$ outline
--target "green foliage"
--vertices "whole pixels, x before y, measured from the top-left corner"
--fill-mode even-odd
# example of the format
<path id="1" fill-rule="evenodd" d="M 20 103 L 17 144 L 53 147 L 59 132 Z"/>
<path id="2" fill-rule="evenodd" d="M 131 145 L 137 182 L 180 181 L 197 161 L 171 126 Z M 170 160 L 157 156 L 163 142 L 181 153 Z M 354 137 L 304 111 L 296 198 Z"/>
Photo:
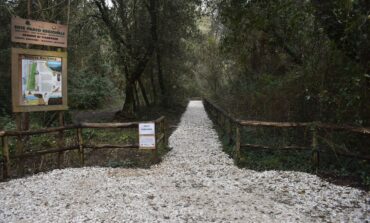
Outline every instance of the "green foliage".
<path id="1" fill-rule="evenodd" d="M 369 173 L 370 169 L 370 163 L 364 160 L 339 156 L 334 155 L 342 149 L 340 148 L 328 148 L 325 144 L 320 143 L 319 167 L 318 171 L 312 166 L 311 159 L 312 154 L 310 150 L 306 151 L 280 150 L 265 150 L 249 148 L 241 148 L 241 156 L 237 164 L 240 168 L 246 168 L 258 171 L 278 170 L 287 171 L 300 171 L 315 174 L 340 184 L 350 185 L 363 188 L 366 190 L 370 189 Z M 278 130 L 268 129 L 247 129 L 242 131 L 241 140 L 244 143 L 256 144 L 269 146 L 272 148 L 277 148 L 288 145 L 306 145 L 308 148 L 310 142 L 305 139 L 306 132 L 298 133 L 296 131 L 282 132 Z M 231 158 L 235 157 L 235 145 L 230 143 L 228 136 L 223 130 L 216 126 L 221 141 L 223 145 L 223 149 Z M 344 141 L 351 140 L 347 137 Z M 351 151 L 356 149 L 352 148 Z"/>
<path id="2" fill-rule="evenodd" d="M 290 170 L 306 172 L 312 173 L 312 167 L 310 163 L 310 152 L 303 153 L 301 152 L 282 152 L 274 151 L 276 152 L 270 151 L 271 152 L 265 151 L 264 152 L 258 151 L 247 151 L 247 149 L 242 152 L 242 158 L 240 159 L 239 166 L 250 169 L 253 169 L 258 171 L 273 170 L 281 170 L 288 171 Z"/>
<path id="3" fill-rule="evenodd" d="M 11 44 L 9 40 L 10 38 L 10 15 L 6 7 L 0 2 L 0 116 L 11 113 L 10 112 L 11 99 L 10 94 L 11 90 L 10 67 L 10 48 Z"/>
<path id="4" fill-rule="evenodd" d="M 98 6 L 106 5 L 105 1 L 85 1 L 70 0 L 71 6 L 68 11 L 68 2 L 61 4 L 55 1 L 41 0 L 31 4 L 31 19 L 52 22 L 69 23 L 68 48 L 68 77 L 69 107 L 73 109 L 94 109 L 102 107 L 107 104 L 116 104 L 121 100 L 121 108 L 125 99 L 131 98 L 135 104 L 135 108 L 150 104 L 159 104 L 166 100 L 168 105 L 172 102 L 185 101 L 188 94 L 197 95 L 190 76 L 193 68 L 190 61 L 195 60 L 191 51 L 188 50 L 188 44 L 198 37 L 196 22 L 199 15 L 200 0 L 182 1 L 165 0 L 155 1 L 150 0 L 140 1 L 112 1 L 113 4 L 101 11 Z M 5 1 L 0 4 L 0 79 L 0 112 L 6 114 L 11 113 L 10 80 L 10 19 L 13 15 L 27 18 L 27 1 Z M 31 48 L 46 50 L 45 47 L 31 45 Z M 147 8 L 151 5 L 155 5 L 155 9 Z M 108 20 L 104 20 L 104 15 Z"/>
<path id="5" fill-rule="evenodd" d="M 226 0 L 228 1 L 212 1 L 217 3 L 218 17 L 209 17 L 203 21 L 202 27 L 208 23 L 210 28 L 199 48 L 201 61 L 197 68 L 196 76 L 200 79 L 199 83 L 204 95 L 210 96 L 219 101 L 236 114 L 244 118 L 263 119 L 278 121 L 318 121 L 338 123 L 350 123 L 356 125 L 367 125 L 370 120 L 369 94 L 368 65 L 367 53 L 361 49 L 367 49 L 369 31 L 369 21 L 368 16 L 369 4 L 364 1 L 296 1 L 292 0 L 268 1 Z"/>
<path id="6" fill-rule="evenodd" d="M 73 75 L 69 82 L 70 89 L 69 94 L 69 104 L 72 109 L 95 109 L 101 107 L 105 103 L 112 101 L 116 97 L 117 91 L 115 91 L 114 85 L 111 80 L 107 77 L 103 77 L 95 75 L 91 75 L 91 73 L 87 72 L 79 72 L 75 73 L 70 71 L 70 75 Z"/>
<path id="7" fill-rule="evenodd" d="M 15 122 L 10 116 L 5 114 L 5 115 L 0 116 L 0 130 L 13 130 L 17 127 L 15 127 Z"/>

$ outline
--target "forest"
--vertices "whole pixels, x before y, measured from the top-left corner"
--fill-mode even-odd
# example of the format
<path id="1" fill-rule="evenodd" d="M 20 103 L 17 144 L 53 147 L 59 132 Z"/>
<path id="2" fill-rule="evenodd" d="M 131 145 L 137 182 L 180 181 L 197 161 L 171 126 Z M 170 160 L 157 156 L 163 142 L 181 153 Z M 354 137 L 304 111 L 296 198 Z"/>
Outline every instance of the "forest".
<path id="1" fill-rule="evenodd" d="M 157 109 L 161 112 L 173 109 L 181 113 L 176 107 L 184 107 L 190 98 L 198 97 L 210 99 L 240 119 L 288 122 L 318 122 L 363 127 L 370 127 L 370 0 L 273 0 L 109 0 L 0 0 L 0 129 L 15 129 L 11 98 L 11 48 L 24 46 L 10 41 L 10 21 L 13 16 L 68 25 L 68 100 L 69 112 L 109 110 L 115 111 L 115 120 L 131 120 L 139 118 L 149 109 Z M 370 186 L 369 165 L 366 161 L 336 160 L 327 169 L 334 168 L 335 175 L 354 175 L 366 187 Z M 370 138 L 354 135 L 331 135 L 330 146 L 363 153 L 369 155 Z M 37 114 L 34 119 L 37 126 L 52 126 L 53 116 L 51 112 Z M 270 160 L 262 160 L 268 167 L 275 163 L 298 158 L 274 158 L 267 154 Z M 258 137 L 264 140 L 273 140 L 272 132 L 267 131 Z M 33 49 L 50 50 L 50 47 L 32 45 Z M 302 136 L 286 133 L 288 138 L 294 136 L 300 140 Z M 256 157 L 251 153 L 245 157 Z M 289 155 L 276 154 L 285 157 Z"/>

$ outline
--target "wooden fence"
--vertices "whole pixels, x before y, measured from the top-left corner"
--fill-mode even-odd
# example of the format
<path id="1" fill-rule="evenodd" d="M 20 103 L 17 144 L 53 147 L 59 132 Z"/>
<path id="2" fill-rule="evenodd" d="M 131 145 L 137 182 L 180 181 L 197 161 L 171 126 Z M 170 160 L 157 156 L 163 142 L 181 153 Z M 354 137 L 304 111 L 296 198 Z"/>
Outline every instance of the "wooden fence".
<path id="1" fill-rule="evenodd" d="M 273 122 L 249 120 L 241 120 L 237 119 L 220 107 L 206 99 L 203 100 L 205 108 L 213 121 L 222 129 L 223 133 L 228 135 L 230 142 L 235 144 L 235 149 L 234 151 L 236 162 L 238 162 L 240 158 L 240 150 L 250 148 L 254 149 L 281 150 L 312 150 L 312 164 L 317 170 L 319 166 L 319 154 L 320 152 L 318 140 L 318 131 L 320 130 L 343 131 L 370 136 L 370 128 L 337 125 L 331 124 L 327 124 L 316 122 L 308 122 L 304 123 L 296 122 Z M 269 146 L 243 143 L 241 135 L 241 128 L 248 127 L 261 127 L 284 128 L 300 128 L 309 129 L 311 137 L 311 146 L 301 146 L 297 145 L 281 146 L 277 148 Z M 342 152 L 336 151 L 336 155 L 350 157 L 370 161 L 370 156 L 347 152 Z"/>
<path id="2" fill-rule="evenodd" d="M 81 166 L 84 166 L 85 162 L 85 149 L 104 149 L 108 148 L 113 149 L 139 149 L 138 137 L 136 142 L 138 143 L 122 145 L 112 145 L 108 144 L 96 145 L 84 141 L 83 134 L 84 129 L 138 129 L 139 122 L 130 122 L 128 123 L 83 123 L 59 127 L 25 131 L 0 131 L 0 135 L 2 148 L 2 167 L 3 179 L 8 179 L 11 175 L 11 161 L 14 160 L 16 161 L 18 176 L 22 176 L 24 172 L 24 162 L 27 158 L 40 156 L 48 154 L 61 154 L 67 151 L 78 150 L 79 160 Z M 53 148 L 42 150 L 27 152 L 25 152 L 22 144 L 23 139 L 30 136 L 47 134 L 50 133 L 57 133 L 58 148 Z M 167 146 L 165 122 L 165 117 L 163 116 L 153 121 L 156 125 L 156 145 L 163 144 Z M 77 141 L 74 145 L 68 146 L 64 146 L 63 140 L 63 133 L 68 130 L 75 130 Z M 16 137 L 17 141 L 17 147 L 14 155 L 11 155 L 9 147 L 9 137 Z M 153 151 L 154 158 L 157 159 L 158 153 L 158 149 L 157 146 Z M 58 161 L 58 168 L 61 168 L 62 162 Z"/>

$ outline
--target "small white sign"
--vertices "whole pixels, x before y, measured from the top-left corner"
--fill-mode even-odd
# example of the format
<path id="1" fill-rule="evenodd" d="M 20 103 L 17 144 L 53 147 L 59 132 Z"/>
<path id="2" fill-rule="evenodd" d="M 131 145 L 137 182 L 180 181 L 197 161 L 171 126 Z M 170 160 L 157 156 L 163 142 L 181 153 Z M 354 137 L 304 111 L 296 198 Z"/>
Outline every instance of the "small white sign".
<path id="1" fill-rule="evenodd" d="M 139 141 L 141 142 L 139 142 L 141 150 L 142 149 L 155 149 L 155 136 L 143 136 L 141 134 Z"/>
<path id="2" fill-rule="evenodd" d="M 139 145 L 140 149 L 155 149 L 156 145 L 155 128 L 155 123 L 139 123 Z"/>
<path id="3" fill-rule="evenodd" d="M 139 126 L 139 133 L 140 137 L 142 135 L 155 135 L 155 123 L 140 123 Z"/>

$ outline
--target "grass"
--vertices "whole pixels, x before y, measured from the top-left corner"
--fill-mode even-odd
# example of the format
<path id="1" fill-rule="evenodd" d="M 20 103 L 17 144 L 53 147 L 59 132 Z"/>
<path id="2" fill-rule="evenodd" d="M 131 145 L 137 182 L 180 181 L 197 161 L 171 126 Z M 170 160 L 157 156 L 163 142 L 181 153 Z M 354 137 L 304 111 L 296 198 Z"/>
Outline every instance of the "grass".
<path id="1" fill-rule="evenodd" d="M 276 170 L 287 171 L 297 171 L 315 174 L 335 184 L 360 188 L 369 191 L 370 189 L 370 163 L 364 160 L 339 156 L 335 156 L 335 151 L 339 151 L 340 148 L 331 147 L 325 144 L 323 140 L 320 140 L 320 162 L 318 172 L 311 164 L 311 151 L 293 151 L 271 150 L 261 150 L 242 148 L 240 158 L 237 164 L 240 168 L 245 168 L 260 171 Z M 309 132 L 305 130 L 300 131 L 294 130 L 285 130 L 281 131 L 274 129 L 264 128 L 243 128 L 241 135 L 241 141 L 245 143 L 264 145 L 276 148 L 283 145 L 291 145 L 310 146 L 310 139 Z M 341 146 L 353 151 L 360 151 L 362 147 L 369 148 L 364 144 L 359 144 L 358 136 L 350 136 L 347 134 L 345 138 L 343 133 L 334 134 L 330 137 L 326 134 L 322 133 L 323 136 L 328 137 L 337 143 L 331 143 L 331 145 Z M 235 144 L 229 144 L 229 139 L 219 127 L 215 127 L 223 144 L 224 152 L 235 158 Z"/>
<path id="2" fill-rule="evenodd" d="M 170 149 L 167 145 L 159 144 L 157 151 L 158 156 L 155 157 L 152 150 L 124 149 L 103 149 L 99 150 L 85 149 L 85 166 L 93 166 L 133 168 L 148 168 L 154 164 L 158 163 L 161 159 Z M 85 144 L 108 144 L 117 145 L 138 144 L 138 129 L 83 129 L 83 139 Z M 163 115 L 166 116 L 167 132 L 167 138 L 173 129 L 172 127 L 177 125 L 185 108 L 183 105 L 175 109 L 169 109 L 158 107 L 153 107 L 139 113 L 136 120 L 153 120 Z M 42 172 L 49 171 L 57 168 L 57 154 L 50 154 L 40 157 L 28 158 L 25 163 L 25 171 L 27 175 Z M 58 135 L 56 132 L 47 134 L 32 136 L 24 138 L 25 152 L 55 148 L 59 147 L 57 141 Z M 79 167 L 80 165 L 77 151 L 67 151 L 65 155 L 64 167 Z M 64 132 L 64 141 L 66 146 L 75 145 L 77 144 L 76 130 L 68 130 Z M 14 121 L 9 117 L 0 119 L 1 129 L 11 130 L 15 130 Z M 42 116 L 36 114 L 31 116 L 31 129 L 37 129 L 42 128 L 41 123 L 43 119 Z M 15 155 L 17 137 L 9 137 L 9 144 L 11 155 Z M 12 166 L 13 175 L 15 176 L 16 163 L 13 159 Z M 98 120 L 89 120 L 99 122 L 99 117 L 95 112 L 91 116 L 96 116 Z M 125 120 L 116 120 L 120 122 L 125 122 Z"/>

